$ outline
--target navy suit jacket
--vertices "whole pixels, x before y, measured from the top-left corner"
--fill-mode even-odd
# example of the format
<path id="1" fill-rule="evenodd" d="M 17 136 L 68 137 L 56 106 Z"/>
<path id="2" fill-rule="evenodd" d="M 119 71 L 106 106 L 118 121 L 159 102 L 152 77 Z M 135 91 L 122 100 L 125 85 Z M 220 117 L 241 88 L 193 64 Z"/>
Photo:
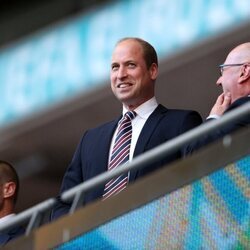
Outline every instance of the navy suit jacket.
<path id="1" fill-rule="evenodd" d="M 114 132 L 121 117 L 94 129 L 87 131 L 82 138 L 78 146 L 71 162 L 64 176 L 61 189 L 61 193 L 75 186 L 100 174 L 107 170 L 110 146 Z M 139 136 L 135 149 L 133 157 L 137 156 L 197 126 L 202 123 L 202 119 L 198 113 L 194 111 L 168 109 L 161 105 L 159 105 L 147 120 Z M 189 152 L 185 146 L 184 148 L 159 161 L 152 164 L 146 168 L 141 169 L 130 172 L 129 182 L 133 182 L 140 177 L 145 175 L 172 161 L 182 157 Z M 94 190 L 92 190 L 85 194 L 84 204 L 103 196 L 104 184 Z M 59 201 L 54 210 L 52 217 L 54 218 L 59 216 L 67 211 L 67 205 Z"/>
<path id="2" fill-rule="evenodd" d="M 23 227 L 19 226 L 14 228 L 13 228 L 5 232 L 1 232 L 0 235 L 0 246 L 3 246 L 12 240 L 24 234 L 25 233 L 25 229 Z"/>
<path id="3" fill-rule="evenodd" d="M 219 139 L 228 134 L 230 134 L 244 127 L 249 127 L 250 125 L 250 115 L 246 117 L 242 118 L 235 121 L 225 126 L 221 129 L 212 132 L 204 136 L 195 142 L 192 143 L 189 148 L 191 152 L 195 151 L 206 145 L 215 141 Z M 250 96 L 246 96 L 238 99 L 229 106 L 229 108 L 224 112 L 227 113 L 236 108 L 250 101 Z M 214 120 L 215 119 L 208 119 L 207 122 Z"/>

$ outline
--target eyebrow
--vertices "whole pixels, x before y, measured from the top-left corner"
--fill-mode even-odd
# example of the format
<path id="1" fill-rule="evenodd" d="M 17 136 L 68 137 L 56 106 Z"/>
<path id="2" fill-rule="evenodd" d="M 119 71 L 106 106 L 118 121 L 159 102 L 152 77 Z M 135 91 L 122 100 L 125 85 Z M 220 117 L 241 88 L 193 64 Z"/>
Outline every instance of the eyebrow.
<path id="1" fill-rule="evenodd" d="M 111 67 L 114 66 L 116 66 L 120 64 L 116 62 L 112 63 L 111 62 Z"/>

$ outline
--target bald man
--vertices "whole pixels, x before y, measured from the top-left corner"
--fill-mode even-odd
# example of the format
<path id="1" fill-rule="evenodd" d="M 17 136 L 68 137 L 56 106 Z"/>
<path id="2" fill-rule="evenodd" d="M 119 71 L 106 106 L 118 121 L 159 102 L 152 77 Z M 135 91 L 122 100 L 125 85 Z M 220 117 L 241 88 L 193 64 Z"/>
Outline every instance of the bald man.
<path id="1" fill-rule="evenodd" d="M 221 75 L 218 79 L 216 84 L 222 87 L 223 92 L 218 98 L 210 113 L 210 116 L 221 116 L 225 111 L 248 101 L 250 97 L 250 42 L 246 42 L 234 48 L 228 55 L 224 63 L 225 64 L 220 65 L 220 71 Z"/>
<path id="2" fill-rule="evenodd" d="M 250 101 L 250 42 L 246 42 L 235 47 L 228 55 L 225 60 L 224 64 L 220 65 L 220 76 L 216 82 L 217 86 L 222 87 L 223 92 L 217 99 L 214 105 L 211 110 L 209 115 L 207 119 L 209 121 L 220 118 L 223 114 L 229 112 L 234 109 Z M 193 150 L 205 145 L 237 130 L 244 127 L 249 127 L 250 121 L 250 116 L 249 116 L 236 121 L 222 129 L 218 130 L 211 134 L 207 135 L 191 146 Z"/>

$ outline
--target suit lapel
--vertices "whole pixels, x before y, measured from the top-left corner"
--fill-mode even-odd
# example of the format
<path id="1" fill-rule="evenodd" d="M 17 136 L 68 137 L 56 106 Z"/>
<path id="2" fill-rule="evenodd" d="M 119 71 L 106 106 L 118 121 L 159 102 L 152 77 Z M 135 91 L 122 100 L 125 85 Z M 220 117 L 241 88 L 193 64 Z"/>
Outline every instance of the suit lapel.
<path id="1" fill-rule="evenodd" d="M 109 125 L 102 130 L 99 142 L 99 148 L 103 150 L 103 152 L 98 156 L 99 160 L 98 158 L 99 165 L 101 172 L 107 171 L 109 155 L 110 146 L 111 144 L 112 138 L 118 122 L 120 118 L 118 118 L 110 123 Z"/>
<path id="2" fill-rule="evenodd" d="M 134 158 L 139 155 L 145 152 L 145 148 L 153 132 L 156 128 L 160 121 L 163 117 L 163 112 L 164 114 L 167 110 L 166 108 L 161 105 L 158 105 L 158 106 L 155 110 L 149 117 L 144 125 L 142 130 L 140 134 L 137 142 L 136 145 L 133 157 Z M 139 170 L 132 170 L 130 173 L 129 181 L 134 181 Z"/>
<path id="3" fill-rule="evenodd" d="M 94 157 L 94 160 L 92 161 L 93 167 L 93 171 L 90 176 L 89 175 L 87 179 L 92 178 L 108 170 L 108 166 L 109 152 L 112 139 L 114 131 L 115 131 L 119 119 L 117 119 L 102 127 L 95 135 L 96 139 L 97 140 L 95 144 L 96 146 L 95 150 L 99 152 L 98 157 Z M 88 194 L 87 193 L 85 201 L 88 202 L 92 200 L 97 198 L 102 197 L 105 184 L 103 184 Z"/>

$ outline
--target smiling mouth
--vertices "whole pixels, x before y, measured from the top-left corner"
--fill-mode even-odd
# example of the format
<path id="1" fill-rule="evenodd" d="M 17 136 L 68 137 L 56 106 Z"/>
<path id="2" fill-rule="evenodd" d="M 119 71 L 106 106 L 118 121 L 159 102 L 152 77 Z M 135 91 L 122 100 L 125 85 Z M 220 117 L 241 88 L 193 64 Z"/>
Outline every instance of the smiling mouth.
<path id="1" fill-rule="evenodd" d="M 117 88 L 124 88 L 132 86 L 132 84 L 130 83 L 119 83 L 117 86 Z"/>

